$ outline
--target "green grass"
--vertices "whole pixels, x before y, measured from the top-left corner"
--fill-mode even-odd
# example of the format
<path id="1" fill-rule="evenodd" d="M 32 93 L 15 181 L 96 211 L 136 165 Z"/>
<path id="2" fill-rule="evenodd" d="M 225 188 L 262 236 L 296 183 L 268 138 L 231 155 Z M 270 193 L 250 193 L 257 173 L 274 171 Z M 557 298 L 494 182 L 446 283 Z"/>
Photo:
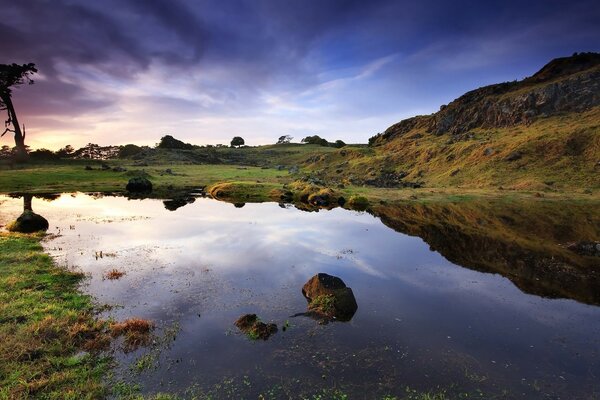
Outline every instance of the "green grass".
<path id="1" fill-rule="evenodd" d="M 41 236 L 0 233 L 0 399 L 27 399 L 32 398 L 55 399 L 89 399 L 102 398 L 106 392 L 101 380 L 108 369 L 110 360 L 87 352 L 78 353 L 83 347 L 93 347 L 102 329 L 102 323 L 94 318 L 91 299 L 77 290 L 82 275 L 57 268 L 48 255 L 44 254 L 40 242 Z"/>
<path id="2" fill-rule="evenodd" d="M 146 167 L 134 167 L 124 161 L 108 161 L 111 166 L 122 166 L 129 170 L 125 172 L 104 171 L 97 169 L 90 171 L 85 170 L 81 163 L 66 161 L 61 164 L 34 164 L 21 166 L 17 169 L 5 169 L 0 171 L 0 192 L 32 192 L 30 193 L 77 191 L 115 191 L 124 190 L 129 179 L 140 171 L 145 170 L 157 191 L 165 190 L 170 186 L 176 189 L 200 187 L 226 181 L 255 181 L 283 182 L 288 175 L 288 171 L 279 171 L 275 169 L 263 169 L 256 167 L 242 167 L 230 165 L 178 165 L 169 164 Z M 164 173 L 166 169 L 172 169 L 173 175 Z"/>

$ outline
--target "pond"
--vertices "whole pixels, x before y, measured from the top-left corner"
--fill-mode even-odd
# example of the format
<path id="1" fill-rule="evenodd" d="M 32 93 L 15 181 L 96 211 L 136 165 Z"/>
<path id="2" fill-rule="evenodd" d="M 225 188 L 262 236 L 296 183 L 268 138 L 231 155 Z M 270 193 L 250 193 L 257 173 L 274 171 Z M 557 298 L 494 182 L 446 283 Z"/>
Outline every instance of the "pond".
<path id="1" fill-rule="evenodd" d="M 598 208 L 574 204 L 571 208 L 540 201 L 540 206 L 485 203 L 408 204 L 403 206 L 378 205 L 368 213 L 338 208 L 309 213 L 288 205 L 273 203 L 231 204 L 206 198 L 189 197 L 183 202 L 76 193 L 33 199 L 33 209 L 51 222 L 45 248 L 60 264 L 89 274 L 83 289 L 108 307 L 103 316 L 121 320 L 131 317 L 149 318 L 157 325 L 155 344 L 127 352 L 114 352 L 119 364 L 115 381 L 140 382 L 142 393 L 170 392 L 190 397 L 202 395 L 213 398 L 365 398 L 402 398 L 414 392 L 446 392 L 449 397 L 468 394 L 485 398 L 593 398 L 600 395 L 600 302 L 599 257 L 577 255 L 563 245 L 572 241 L 599 239 Z M 303 315 L 308 305 L 302 293 L 302 286 L 318 272 L 340 277 L 353 292 L 359 307 L 348 321 L 320 321 Z M 256 313 L 263 321 L 276 323 L 280 329 L 267 340 L 252 340 L 238 330 L 233 323 L 246 313 Z M 23 198 L 0 196 L 0 224 L 17 217 L 23 207 Z M 112 268 L 126 273 L 118 280 L 104 279 Z"/>

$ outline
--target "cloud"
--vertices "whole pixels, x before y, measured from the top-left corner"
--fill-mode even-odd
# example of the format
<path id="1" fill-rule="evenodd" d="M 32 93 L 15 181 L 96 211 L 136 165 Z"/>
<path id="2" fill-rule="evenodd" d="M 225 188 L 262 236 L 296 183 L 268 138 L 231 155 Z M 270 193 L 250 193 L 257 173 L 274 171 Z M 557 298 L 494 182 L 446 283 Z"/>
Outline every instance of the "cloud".
<path id="1" fill-rule="evenodd" d="M 233 131 L 255 145 L 290 132 L 309 132 L 347 141 L 366 141 L 368 137 L 400 119 L 418 112 L 434 112 L 440 105 L 479 85 L 525 77 L 554 57 L 568 55 L 575 51 L 598 51 L 600 11 L 593 1 L 531 1 L 449 2 L 429 0 L 420 2 L 377 0 L 368 2 L 348 0 L 282 2 L 273 0 L 192 1 L 180 0 L 111 0 L 92 2 L 82 0 L 22 1 L 0 0 L 3 18 L 0 22 L 0 52 L 7 62 L 35 62 L 43 75 L 34 85 L 15 90 L 15 101 L 22 120 L 27 121 L 32 146 L 68 141 L 77 146 L 92 140 L 103 144 L 135 141 L 154 143 L 166 131 L 196 143 L 228 142 Z"/>

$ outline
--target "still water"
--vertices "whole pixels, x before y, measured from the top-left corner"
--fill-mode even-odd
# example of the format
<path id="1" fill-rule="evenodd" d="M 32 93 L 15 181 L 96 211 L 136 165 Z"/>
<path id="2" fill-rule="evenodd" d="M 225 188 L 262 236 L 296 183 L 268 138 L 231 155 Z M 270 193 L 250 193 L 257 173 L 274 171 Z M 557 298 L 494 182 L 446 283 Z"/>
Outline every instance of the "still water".
<path id="1" fill-rule="evenodd" d="M 140 383 L 142 393 L 172 392 L 190 396 L 211 394 L 214 398 L 318 398 L 347 395 L 351 399 L 379 399 L 386 395 L 405 398 L 407 390 L 445 392 L 449 398 L 467 394 L 488 398 L 569 399 L 600 399 L 600 308 L 597 301 L 600 290 L 597 274 L 581 275 L 580 268 L 594 269 L 597 258 L 574 258 L 558 245 L 581 233 L 596 235 L 594 215 L 584 215 L 581 220 L 567 215 L 563 219 L 579 225 L 550 237 L 516 239 L 503 229 L 515 222 L 483 212 L 477 233 L 470 233 L 469 218 L 480 206 L 461 214 L 466 220 L 452 226 L 435 220 L 459 211 L 461 206 L 424 213 L 406 209 L 381 210 L 374 214 L 340 209 L 307 212 L 274 203 L 235 205 L 200 197 L 179 208 L 155 199 L 132 200 L 122 197 L 64 194 L 50 200 L 34 199 L 33 210 L 49 219 L 51 237 L 44 246 L 60 265 L 80 270 L 90 275 L 82 289 L 100 303 L 114 306 L 103 315 L 119 320 L 131 317 L 149 318 L 156 323 L 156 345 L 126 353 L 114 352 L 119 362 L 116 379 Z M 303 316 L 291 317 L 306 311 L 307 303 L 300 291 L 305 281 L 321 271 L 341 278 L 353 290 L 359 308 L 350 321 L 324 324 Z M 256 313 L 263 321 L 276 323 L 280 330 L 266 341 L 252 341 L 236 329 L 234 321 L 245 313 Z M 17 217 L 23 206 L 23 199 L 0 196 L 0 224 Z M 565 254 L 564 279 L 539 267 L 547 259 L 555 260 Z M 543 218 L 532 218 L 525 230 L 547 232 Z M 102 279 L 113 267 L 127 273 L 119 280 Z"/>

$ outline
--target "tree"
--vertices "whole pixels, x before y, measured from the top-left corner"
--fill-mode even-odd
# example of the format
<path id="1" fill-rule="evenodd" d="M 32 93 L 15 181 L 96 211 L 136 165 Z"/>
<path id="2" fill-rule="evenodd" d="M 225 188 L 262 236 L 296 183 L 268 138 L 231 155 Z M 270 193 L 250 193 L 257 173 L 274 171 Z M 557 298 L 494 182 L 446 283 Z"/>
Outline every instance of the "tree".
<path id="1" fill-rule="evenodd" d="M 236 136 L 231 141 L 231 145 L 232 147 L 236 147 L 243 146 L 245 143 L 244 139 L 242 137 Z"/>
<path id="2" fill-rule="evenodd" d="M 286 144 L 290 143 L 293 138 L 292 136 L 288 135 L 282 135 L 284 136 L 280 136 L 276 144 Z"/>
<path id="3" fill-rule="evenodd" d="M 65 158 L 71 156 L 72 154 L 75 150 L 71 145 L 67 145 L 57 151 L 56 152 L 56 156 L 59 158 Z"/>
<path id="4" fill-rule="evenodd" d="M 319 135 L 315 135 L 313 136 L 308 136 L 304 138 L 303 138 L 301 142 L 307 144 L 316 144 L 322 146 L 328 146 L 329 144 L 327 140 L 318 136 Z"/>
<path id="5" fill-rule="evenodd" d="M 24 124 L 22 131 L 11 98 L 13 86 L 18 86 L 24 83 L 33 84 L 34 82 L 31 77 L 37 70 L 34 63 L 25 64 L 21 65 L 13 63 L 14 64 L 0 64 L 0 110 L 7 110 L 8 118 L 5 122 L 5 130 L 0 136 L 4 136 L 8 132 L 14 133 L 14 137 L 16 150 L 15 158 L 19 161 L 23 161 L 27 159 L 27 150 L 25 144 L 26 133 Z"/>
<path id="6" fill-rule="evenodd" d="M 337 140 L 334 142 L 332 146 L 336 148 L 341 148 L 347 145 L 346 144 L 346 143 L 341 140 Z"/>
<path id="7" fill-rule="evenodd" d="M 161 138 L 160 143 L 156 146 L 160 148 L 173 149 L 191 150 L 193 148 L 192 144 L 186 143 L 182 141 L 177 139 L 170 135 L 166 135 Z"/>

